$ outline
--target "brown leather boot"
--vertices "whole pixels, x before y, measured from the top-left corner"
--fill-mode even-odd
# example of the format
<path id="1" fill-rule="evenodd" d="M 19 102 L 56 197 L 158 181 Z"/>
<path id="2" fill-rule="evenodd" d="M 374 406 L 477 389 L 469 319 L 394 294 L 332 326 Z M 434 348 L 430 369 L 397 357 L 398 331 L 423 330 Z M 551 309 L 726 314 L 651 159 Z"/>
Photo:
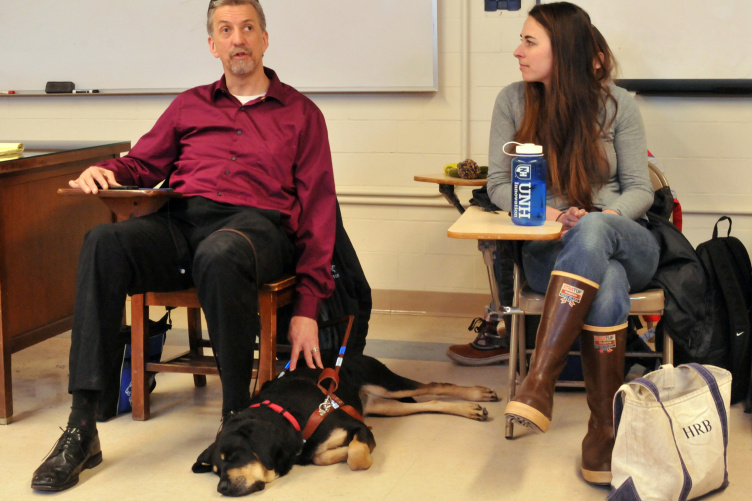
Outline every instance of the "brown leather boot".
<path id="1" fill-rule="evenodd" d="M 580 339 L 582 365 L 587 395 L 587 401 L 591 414 L 588 425 L 588 431 L 582 443 L 582 474 L 584 479 L 590 483 L 607 485 L 611 483 L 611 460 L 614 443 L 613 398 L 624 380 L 627 323 L 612 327 L 602 327 L 584 326 Z"/>
<path id="2" fill-rule="evenodd" d="M 537 332 L 535 349 L 531 362 L 530 370 L 513 399 L 506 405 L 505 414 L 507 419 L 537 431 L 546 432 L 551 422 L 555 382 L 565 366 L 569 350 L 581 331 L 586 317 L 599 286 L 598 284 L 579 276 L 564 272 L 554 271 L 551 275 L 544 301 L 540 325 Z"/>
<path id="3" fill-rule="evenodd" d="M 494 312 L 488 312 L 485 319 L 475 318 L 468 329 L 477 331 L 477 336 L 473 342 L 461 345 L 452 345 L 447 348 L 446 355 L 457 364 L 468 366 L 484 366 L 507 361 L 509 357 L 508 325 L 510 317 L 500 315 Z"/>

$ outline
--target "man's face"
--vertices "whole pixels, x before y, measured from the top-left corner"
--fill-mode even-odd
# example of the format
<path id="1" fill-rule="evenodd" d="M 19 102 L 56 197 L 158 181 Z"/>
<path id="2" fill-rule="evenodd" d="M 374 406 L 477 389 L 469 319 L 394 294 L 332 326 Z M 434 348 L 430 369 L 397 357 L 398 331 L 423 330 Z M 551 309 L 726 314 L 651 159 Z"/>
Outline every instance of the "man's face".
<path id="1" fill-rule="evenodd" d="M 225 71 L 237 76 L 244 76 L 263 70 L 262 57 L 268 46 L 268 34 L 261 31 L 258 16 L 254 8 L 248 4 L 244 5 L 219 7 L 214 13 L 212 36 L 208 38 L 210 49 L 213 55 L 221 60 Z"/>

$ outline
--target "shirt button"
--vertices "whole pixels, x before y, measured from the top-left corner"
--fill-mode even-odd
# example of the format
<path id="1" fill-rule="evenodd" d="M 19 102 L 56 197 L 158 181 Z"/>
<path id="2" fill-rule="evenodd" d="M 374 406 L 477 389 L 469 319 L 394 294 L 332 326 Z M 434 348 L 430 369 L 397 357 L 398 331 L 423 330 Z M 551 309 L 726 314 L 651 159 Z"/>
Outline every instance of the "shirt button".
<path id="1" fill-rule="evenodd" d="M 232 160 L 235 161 L 236 159 L 235 155 L 234 157 L 233 155 Z"/>
<path id="2" fill-rule="evenodd" d="M 225 170 L 225 174 L 228 175 L 230 174 L 230 171 L 229 170 Z"/>
<path id="3" fill-rule="evenodd" d="M 219 192 L 218 191 L 217 196 L 222 196 L 222 194 L 223 193 Z"/>
<path id="4" fill-rule="evenodd" d="M 241 129 L 240 131 L 239 129 L 237 132 L 238 135 L 241 135 L 242 133 Z"/>
<path id="5" fill-rule="evenodd" d="M 245 109 L 245 106 L 241 106 L 240 109 L 242 111 L 246 110 Z"/>

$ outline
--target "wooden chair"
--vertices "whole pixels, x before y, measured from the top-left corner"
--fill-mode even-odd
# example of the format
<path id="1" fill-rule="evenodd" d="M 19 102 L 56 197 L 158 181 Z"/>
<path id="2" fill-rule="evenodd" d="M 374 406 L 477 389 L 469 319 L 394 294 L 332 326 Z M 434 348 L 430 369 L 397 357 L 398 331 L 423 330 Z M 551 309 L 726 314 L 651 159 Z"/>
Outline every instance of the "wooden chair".
<path id="1" fill-rule="evenodd" d="M 513 397 L 518 383 L 526 376 L 526 355 L 532 353 L 533 349 L 526 349 L 526 343 L 524 315 L 522 314 L 517 322 L 517 331 L 510 341 L 516 341 L 518 353 L 517 357 L 510 357 L 509 377 L 509 400 Z M 664 307 L 664 294 L 662 289 L 651 289 L 644 291 L 630 294 L 631 305 L 630 310 L 630 315 L 662 315 Z M 544 295 L 533 291 L 525 284 L 515 304 L 526 314 L 533 315 L 541 315 L 543 309 Z M 651 358 L 661 358 L 664 363 L 673 364 L 673 341 L 665 331 L 662 352 L 649 353 L 641 352 L 627 352 L 626 357 Z M 651 181 L 655 190 L 668 186 L 668 182 L 664 175 L 654 164 L 649 163 Z M 557 387 L 584 387 L 584 381 L 557 381 Z M 506 426 L 506 438 L 513 438 L 513 424 L 508 422 Z M 519 381 L 512 375 L 517 373 L 517 361 L 522 360 L 519 364 Z M 569 355 L 579 355 L 578 351 L 572 351 Z M 514 349 L 511 342 L 510 349 Z"/>
<path id="2" fill-rule="evenodd" d="M 172 372 L 193 374 L 195 387 L 206 386 L 206 375 L 218 375 L 217 365 L 213 356 L 204 355 L 204 348 L 210 348 L 210 341 L 202 339 L 200 306 L 195 288 L 174 292 L 137 294 L 131 297 L 132 413 L 134 420 L 147 420 L 150 416 L 150 406 L 147 372 Z M 258 343 L 259 359 L 253 373 L 259 387 L 276 376 L 277 338 L 277 310 L 293 302 L 295 276 L 287 276 L 275 281 L 262 285 L 259 290 L 259 310 L 261 322 L 261 335 Z M 148 362 L 148 322 L 150 306 L 163 306 L 186 307 L 188 311 L 188 331 L 189 350 L 179 356 L 157 363 Z M 97 196 L 113 213 L 115 221 L 121 221 L 149 214 L 159 209 L 171 198 L 182 198 L 181 194 L 166 190 L 152 189 L 133 190 L 101 190 Z M 59 189 L 58 194 L 73 196 L 91 196 L 78 189 Z"/>
<path id="3" fill-rule="evenodd" d="M 204 348 L 210 348 L 210 342 L 202 338 L 202 331 L 200 306 L 195 287 L 184 291 L 138 294 L 131 296 L 131 324 L 132 416 L 134 420 L 147 420 L 150 416 L 150 397 L 148 385 L 149 378 L 147 374 L 151 372 L 168 372 L 193 374 L 195 387 L 203 387 L 206 383 L 206 375 L 219 375 L 215 358 L 204 354 Z M 258 342 L 259 358 L 253 373 L 258 388 L 268 381 L 276 377 L 277 339 L 277 309 L 293 303 L 295 276 L 286 276 L 279 280 L 262 285 L 259 289 L 259 310 L 261 322 L 261 333 Z M 157 362 L 148 362 L 149 337 L 148 326 L 149 306 L 165 306 L 186 307 L 188 311 L 188 332 L 189 350 L 168 360 Z"/>

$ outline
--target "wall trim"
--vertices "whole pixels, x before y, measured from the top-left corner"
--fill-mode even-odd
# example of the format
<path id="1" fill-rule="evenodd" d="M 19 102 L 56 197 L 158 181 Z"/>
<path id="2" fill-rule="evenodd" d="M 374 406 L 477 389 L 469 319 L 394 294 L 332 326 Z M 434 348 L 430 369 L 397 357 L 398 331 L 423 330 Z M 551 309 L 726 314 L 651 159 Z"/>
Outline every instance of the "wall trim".
<path id="1" fill-rule="evenodd" d="M 491 299 L 490 293 L 466 293 L 405 290 L 372 290 L 373 313 L 458 317 L 467 317 L 471 318 L 482 316 L 485 312 L 485 306 L 489 304 Z"/>

